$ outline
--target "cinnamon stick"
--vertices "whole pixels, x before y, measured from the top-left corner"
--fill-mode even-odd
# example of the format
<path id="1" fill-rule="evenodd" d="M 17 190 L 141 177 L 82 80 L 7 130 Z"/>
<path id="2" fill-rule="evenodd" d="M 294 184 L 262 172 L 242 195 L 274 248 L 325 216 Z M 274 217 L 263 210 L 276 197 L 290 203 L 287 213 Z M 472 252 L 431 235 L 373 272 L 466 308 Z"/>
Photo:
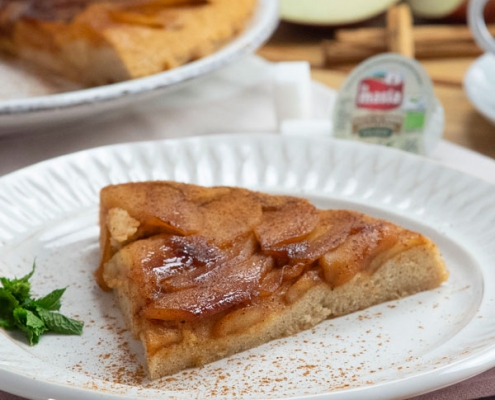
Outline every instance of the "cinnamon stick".
<path id="1" fill-rule="evenodd" d="M 377 50 L 376 48 L 366 47 L 333 40 L 327 40 L 322 43 L 323 54 L 325 65 L 330 66 L 349 64 L 354 64 L 362 61 L 367 58 L 388 50 L 386 48 Z M 429 44 L 425 43 L 415 48 L 415 58 L 420 59 L 448 58 L 467 57 L 476 57 L 484 53 L 474 43 L 464 42 L 448 42 L 446 43 L 437 43 Z"/>
<path id="2" fill-rule="evenodd" d="M 411 31 L 414 44 L 414 54 L 416 58 L 421 59 L 466 57 L 476 57 L 484 53 L 477 45 L 467 25 L 425 25 L 423 26 L 412 26 Z M 335 34 L 335 40 L 323 41 L 323 54 L 326 65 L 340 65 L 359 62 L 370 56 L 389 51 L 392 45 L 388 39 L 389 27 L 375 27 L 377 28 L 338 29 Z M 495 36 L 495 23 L 487 27 L 491 34 Z"/>
<path id="3" fill-rule="evenodd" d="M 325 65 L 335 65 L 353 63 L 359 62 L 373 56 L 379 53 L 375 49 L 362 46 L 358 46 L 350 45 L 346 43 L 333 40 L 325 40 L 322 44 L 323 48 L 324 62 Z"/>
<path id="4" fill-rule="evenodd" d="M 469 28 L 465 25 L 424 25 L 420 26 L 413 26 L 412 33 L 415 45 L 428 43 L 431 44 L 435 43 L 454 42 L 464 41 L 474 43 L 473 36 Z M 387 33 L 385 28 L 376 27 L 370 28 L 346 29 L 339 29 L 335 31 L 335 38 L 337 41 L 351 44 L 360 45 L 377 49 L 387 49 Z M 491 24 L 487 28 L 494 37 L 495 35 L 495 25 Z"/>
<path id="5" fill-rule="evenodd" d="M 457 42 L 453 41 L 441 43 L 430 43 L 424 42 L 420 45 L 416 46 L 416 58 L 420 59 L 443 58 L 473 57 L 479 56 L 483 54 L 483 51 L 473 43 L 465 41 L 461 41 Z"/>
<path id="6" fill-rule="evenodd" d="M 399 53 L 405 56 L 413 58 L 415 54 L 414 51 L 413 24 L 412 14 L 408 5 L 406 4 L 400 4 L 396 6 L 390 7 L 387 13 L 387 25 L 386 30 L 388 46 L 388 50 L 392 52 Z"/>

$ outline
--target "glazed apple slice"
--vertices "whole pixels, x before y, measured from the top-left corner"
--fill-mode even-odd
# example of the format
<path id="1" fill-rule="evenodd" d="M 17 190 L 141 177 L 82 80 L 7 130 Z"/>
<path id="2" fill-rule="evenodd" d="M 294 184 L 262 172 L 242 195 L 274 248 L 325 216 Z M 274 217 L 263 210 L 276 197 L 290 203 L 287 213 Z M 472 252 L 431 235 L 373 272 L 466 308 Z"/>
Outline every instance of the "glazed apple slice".
<path id="1" fill-rule="evenodd" d="M 269 250 L 275 247 L 284 245 L 295 242 L 312 232 L 316 226 L 319 220 L 319 213 L 317 209 L 306 200 L 293 198 L 288 201 L 286 200 L 283 204 L 274 206 L 265 206 L 263 209 L 263 215 L 261 221 L 255 228 L 255 232 L 263 250 Z"/>
<path id="2" fill-rule="evenodd" d="M 313 230 L 307 236 L 295 243 L 289 243 L 271 246 L 264 249 L 264 251 L 275 256 L 289 260 L 290 263 L 294 264 L 298 262 L 309 263 L 318 259 L 324 254 L 335 248 L 345 241 L 348 236 L 354 231 L 358 230 L 360 225 L 360 219 L 357 218 L 356 214 L 345 210 L 329 210 L 325 211 L 321 211 L 318 222 Z"/>
<path id="3" fill-rule="evenodd" d="M 261 277 L 266 269 L 271 267 L 272 259 L 266 256 L 256 255 L 241 262 L 235 259 L 219 266 L 203 277 L 197 286 L 175 292 L 166 293 L 159 297 L 143 308 L 142 313 L 143 317 L 148 319 L 192 321 L 201 318 L 205 318 L 222 312 L 242 303 L 247 302 L 258 295 Z"/>

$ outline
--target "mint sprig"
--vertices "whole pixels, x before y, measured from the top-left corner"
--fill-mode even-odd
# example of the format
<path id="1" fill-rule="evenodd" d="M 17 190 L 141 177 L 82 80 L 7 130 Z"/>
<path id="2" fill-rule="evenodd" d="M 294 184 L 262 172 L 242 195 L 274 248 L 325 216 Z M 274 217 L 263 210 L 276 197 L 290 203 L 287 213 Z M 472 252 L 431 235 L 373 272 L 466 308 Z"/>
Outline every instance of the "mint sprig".
<path id="1" fill-rule="evenodd" d="M 0 288 L 0 327 L 9 330 L 19 330 L 25 333 L 30 345 L 34 345 L 38 343 L 41 335 L 48 332 L 71 335 L 82 335 L 83 323 L 67 317 L 59 313 L 61 306 L 61 298 L 67 288 L 57 289 L 42 297 L 37 299 L 32 298 L 31 293 L 31 285 L 29 280 L 33 275 L 37 265 L 33 263 L 32 271 L 23 277 L 11 279 L 3 277 L 0 278 L 1 287 Z"/>

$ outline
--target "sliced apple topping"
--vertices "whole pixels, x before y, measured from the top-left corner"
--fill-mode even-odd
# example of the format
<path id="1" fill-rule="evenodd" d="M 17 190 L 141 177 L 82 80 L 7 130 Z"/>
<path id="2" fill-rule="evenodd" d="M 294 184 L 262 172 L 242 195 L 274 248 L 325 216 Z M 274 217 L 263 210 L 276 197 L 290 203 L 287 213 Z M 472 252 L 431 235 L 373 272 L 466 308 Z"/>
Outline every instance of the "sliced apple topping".
<path id="1" fill-rule="evenodd" d="M 347 211 L 332 210 L 313 213 L 314 207 L 308 203 L 292 198 L 284 205 L 274 203 L 269 206 L 262 204 L 265 211 L 261 217 L 248 217 L 236 227 L 229 220 L 237 211 L 228 206 L 233 196 L 239 196 L 234 203 L 242 203 L 244 210 L 256 211 L 262 202 L 239 193 L 225 192 L 220 197 L 207 199 L 198 209 L 199 214 L 206 210 L 219 219 L 203 225 L 211 228 L 208 236 L 196 234 L 185 236 L 163 234 L 129 244 L 124 250 L 132 258 L 130 273 L 137 289 L 146 300 L 140 313 L 145 319 L 169 321 L 193 321 L 209 316 L 224 314 L 224 321 L 216 327 L 219 336 L 225 332 L 233 332 L 242 324 L 236 321 L 243 312 L 233 310 L 254 305 L 253 299 L 276 296 L 288 303 L 296 302 L 314 286 L 325 281 L 333 286 L 338 286 L 348 281 L 359 272 L 369 267 L 377 255 L 388 251 L 397 243 L 398 233 L 388 225 L 376 220 L 372 223 L 359 214 Z M 230 224 L 232 231 L 240 233 L 219 245 L 215 231 L 224 223 Z M 286 232 L 283 226 L 291 214 L 296 221 L 307 219 L 311 221 L 298 226 L 289 225 Z M 250 319 L 267 312 L 249 310 Z M 262 221 L 250 232 L 250 226 L 257 220 Z M 322 268 L 316 269 L 318 262 Z"/>
<path id="2" fill-rule="evenodd" d="M 308 291 L 319 283 L 323 283 L 317 271 L 312 270 L 307 272 L 298 279 L 288 290 L 285 295 L 285 299 L 287 303 L 292 304 L 303 297 Z"/>
<path id="3" fill-rule="evenodd" d="M 152 354 L 164 347 L 169 346 L 175 343 L 179 343 L 182 339 L 182 335 L 180 330 L 173 328 L 165 327 L 159 324 L 155 324 L 151 322 L 153 329 L 146 329 L 140 334 L 145 336 L 145 340 L 142 342 L 147 343 L 147 353 Z"/>
<path id="4" fill-rule="evenodd" d="M 276 245 L 266 250 L 267 253 L 275 255 L 277 257 L 283 257 L 296 262 L 310 263 L 316 260 L 329 251 L 335 248 L 344 242 L 353 229 L 357 228 L 359 221 L 355 213 L 343 210 L 330 210 L 326 211 L 321 211 L 318 222 L 313 230 L 305 237 L 301 240 L 294 243 Z"/>
<path id="5" fill-rule="evenodd" d="M 294 198 L 285 202 L 281 205 L 264 211 L 261 221 L 255 228 L 255 232 L 260 243 L 261 247 L 264 251 L 269 251 L 275 247 L 284 245 L 295 242 L 306 236 L 313 231 L 317 224 L 319 219 L 319 213 L 317 209 L 306 200 Z"/>
<path id="6" fill-rule="evenodd" d="M 373 260 L 378 254 L 382 254 L 393 247 L 398 242 L 398 234 L 397 230 L 381 223 L 376 223 L 365 227 L 358 232 L 352 235 L 343 243 L 335 249 L 325 254 L 320 258 L 319 262 L 323 269 L 325 280 L 333 286 L 339 286 L 351 280 L 357 273 L 367 269 Z"/>
<path id="7" fill-rule="evenodd" d="M 228 262 L 216 268 L 197 286 L 176 292 L 162 293 L 143 309 L 142 313 L 145 318 L 167 320 L 181 319 L 187 321 L 217 314 L 239 304 L 248 302 L 259 295 L 259 284 L 262 273 L 265 268 L 269 258 L 256 255 L 242 262 Z"/>
<path id="8" fill-rule="evenodd" d="M 306 200 L 287 196 L 271 196 L 236 188 L 207 188 L 163 182 L 156 185 L 130 188 L 125 185 L 117 186 L 102 192 L 104 210 L 108 210 L 108 230 L 112 238 L 123 241 L 146 234 L 152 236 L 126 245 L 121 251 L 130 262 L 129 275 L 137 293 L 144 300 L 137 311 L 144 320 L 179 321 L 196 321 L 206 317 L 216 316 L 215 335 L 221 336 L 244 330 L 266 317 L 271 311 L 261 304 L 291 304 L 298 301 L 312 288 L 320 284 L 328 284 L 334 287 L 344 284 L 362 271 L 375 269 L 395 253 L 395 248 L 403 248 L 399 228 L 355 212 L 343 210 L 318 210 Z M 117 202 L 124 208 L 115 208 Z M 409 232 L 406 237 L 412 240 Z"/>
<path id="9" fill-rule="evenodd" d="M 254 306 L 249 306 L 230 312 L 216 323 L 213 328 L 213 334 L 218 337 L 223 337 L 234 334 L 244 332 L 250 328 L 261 322 L 269 315 L 270 311 L 268 308 L 258 305 Z"/>

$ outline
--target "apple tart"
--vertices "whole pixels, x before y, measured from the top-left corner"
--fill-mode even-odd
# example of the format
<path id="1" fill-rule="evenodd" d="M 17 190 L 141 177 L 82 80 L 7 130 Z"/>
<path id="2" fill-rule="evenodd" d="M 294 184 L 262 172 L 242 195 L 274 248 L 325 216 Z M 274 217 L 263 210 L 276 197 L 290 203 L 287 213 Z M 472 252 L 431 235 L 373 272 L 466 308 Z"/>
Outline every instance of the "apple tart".
<path id="1" fill-rule="evenodd" d="M 271 195 L 235 187 L 206 187 L 167 181 L 109 185 L 101 191 L 100 214 L 102 262 L 94 275 L 101 287 L 113 291 L 133 335 L 143 343 L 150 377 L 154 379 L 191 367 L 199 366 L 285 336 L 291 335 L 312 327 L 326 319 L 343 315 L 380 303 L 437 287 L 449 277 L 438 248 L 426 237 L 386 221 L 348 210 L 319 210 L 305 199 L 289 196 Z"/>
<path id="2" fill-rule="evenodd" d="M 255 8 L 258 0 L 49 0 L 0 0 L 0 50 L 32 64 L 53 72 L 57 75 L 88 86 L 100 85 L 143 77 L 174 68 L 212 53 L 243 29 Z"/>

